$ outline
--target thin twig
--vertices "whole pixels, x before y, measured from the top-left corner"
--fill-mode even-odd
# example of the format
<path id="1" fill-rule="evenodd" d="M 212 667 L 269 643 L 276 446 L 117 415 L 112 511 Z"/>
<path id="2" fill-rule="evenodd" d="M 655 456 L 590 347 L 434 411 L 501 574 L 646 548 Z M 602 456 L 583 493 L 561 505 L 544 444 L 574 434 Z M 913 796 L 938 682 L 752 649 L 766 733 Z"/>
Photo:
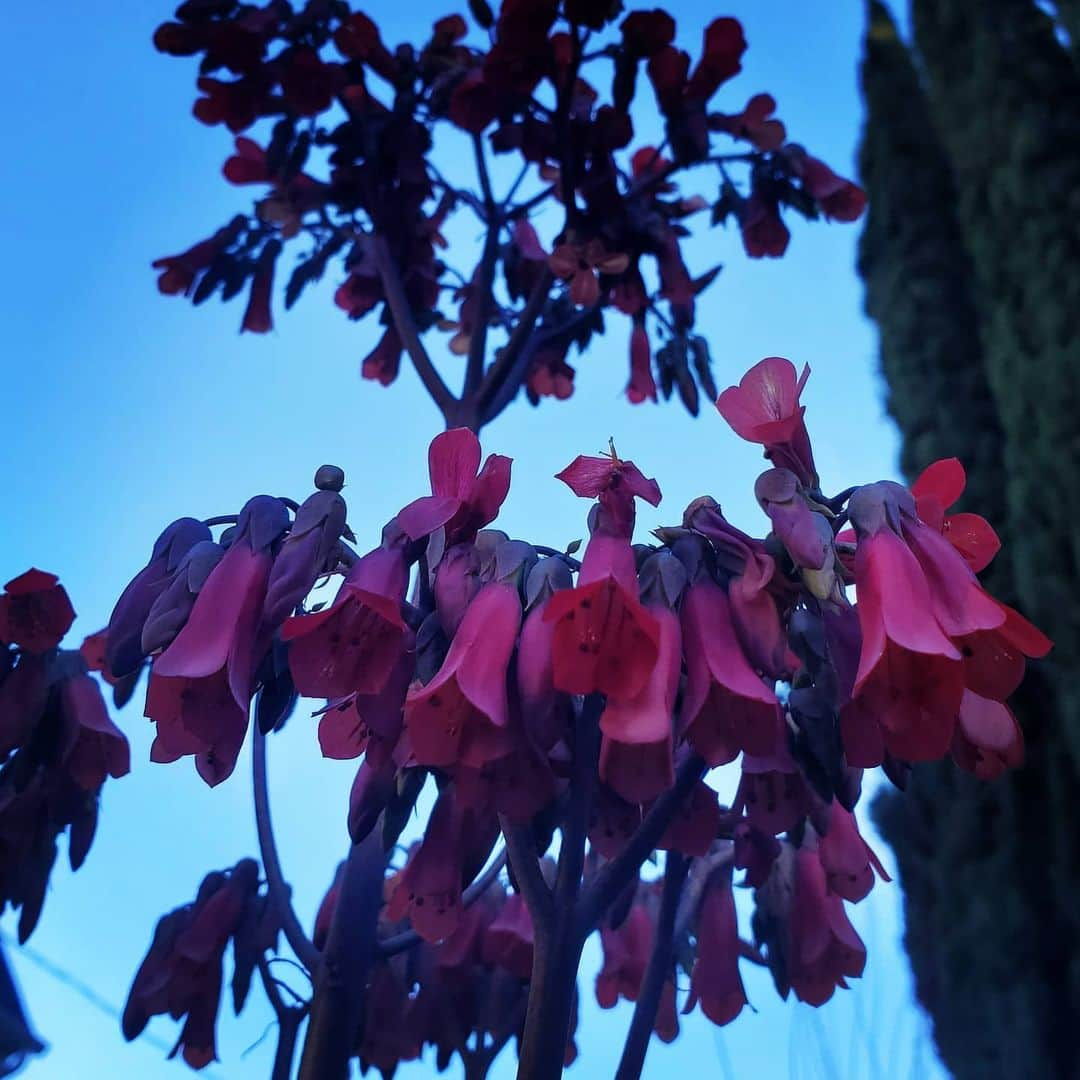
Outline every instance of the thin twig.
<path id="1" fill-rule="evenodd" d="M 312 973 L 320 960 L 320 954 L 306 934 L 291 904 L 291 890 L 284 877 L 275 842 L 269 806 L 266 759 L 266 737 L 255 724 L 253 736 L 253 792 L 257 832 L 270 901 L 273 904 L 287 941 L 299 960 Z"/>
<path id="2" fill-rule="evenodd" d="M 417 373 L 432 399 L 448 421 L 458 403 L 435 368 L 422 342 L 408 302 L 400 272 L 384 236 L 377 234 L 373 235 L 375 260 L 382 281 L 388 307 L 398 334 L 416 369 Z"/>
<path id="3" fill-rule="evenodd" d="M 512 822 L 503 815 L 498 815 L 504 837 L 510 865 L 516 884 L 524 899 L 538 933 L 546 933 L 552 924 L 554 913 L 554 899 L 551 891 L 541 872 L 539 856 L 530 826 Z"/>
<path id="4" fill-rule="evenodd" d="M 494 277 L 498 255 L 498 243 L 501 226 L 497 206 L 495 202 L 481 138 L 477 135 L 472 138 L 477 170 L 480 180 L 487 217 L 486 234 L 479 269 L 478 279 L 473 286 L 480 291 L 476 308 L 476 322 L 472 330 L 468 353 L 466 372 L 462 396 L 463 403 L 469 401 L 475 393 L 483 378 L 486 343 L 494 300 L 493 293 Z"/>
<path id="5" fill-rule="evenodd" d="M 549 296 L 554 277 L 550 269 L 545 266 L 519 316 L 516 324 L 507 341 L 485 375 L 478 394 L 478 404 L 481 417 L 486 419 L 487 409 L 496 393 L 514 370 L 516 362 L 524 347 Z"/>
<path id="6" fill-rule="evenodd" d="M 663 888 L 651 954 L 642 980 L 633 1016 L 619 1065 L 614 1080 L 636 1080 L 640 1077 L 666 980 L 673 977 L 674 929 L 679 901 L 687 876 L 688 860 L 679 853 L 670 850 L 666 856 Z"/>

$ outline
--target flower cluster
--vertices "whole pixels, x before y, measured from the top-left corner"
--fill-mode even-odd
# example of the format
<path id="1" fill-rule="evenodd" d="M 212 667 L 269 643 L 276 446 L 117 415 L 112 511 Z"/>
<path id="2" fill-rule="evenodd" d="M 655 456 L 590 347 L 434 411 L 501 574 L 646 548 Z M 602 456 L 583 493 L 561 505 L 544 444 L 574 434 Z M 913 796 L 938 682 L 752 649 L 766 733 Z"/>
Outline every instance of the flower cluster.
<path id="1" fill-rule="evenodd" d="M 714 225 L 733 217 L 750 258 L 781 256 L 790 240 L 781 210 L 848 223 L 862 215 L 864 193 L 788 138 L 771 95 L 756 93 L 738 113 L 713 110 L 715 92 L 740 72 L 747 40 L 737 19 L 717 18 L 707 26 L 696 59 L 676 45 L 676 21 L 663 10 L 636 10 L 617 21 L 622 4 L 505 0 L 496 14 L 485 3 L 471 5 L 475 29 L 459 14 L 439 18 L 425 44 L 389 47 L 371 18 L 343 3 L 307 3 L 300 12 L 279 0 L 259 8 L 230 2 L 185 2 L 155 34 L 156 48 L 173 56 L 200 56 L 195 117 L 205 124 L 226 126 L 237 138 L 222 171 L 229 183 L 263 189 L 252 215 L 240 215 L 187 250 L 155 261 L 161 292 L 202 302 L 219 290 L 224 300 L 248 290 L 242 329 L 260 334 L 271 329 L 273 281 L 285 244 L 302 237 L 308 244 L 283 290 L 286 308 L 339 260 L 335 302 L 352 320 L 377 314 L 382 336 L 361 365 L 362 375 L 386 385 L 395 380 L 403 353 L 423 350 L 420 338 L 435 328 L 450 332 L 448 351 L 471 360 L 463 395 L 477 394 L 483 420 L 490 419 L 524 385 L 534 405 L 543 396 L 566 398 L 574 387 L 569 352 L 603 330 L 602 311 L 612 308 L 632 320 L 628 397 L 635 404 L 677 391 L 691 413 L 698 412 L 698 387 L 715 399 L 706 345 L 692 333 L 696 299 L 720 268 L 692 273 L 680 249 L 690 216 L 709 210 Z M 458 212 L 477 217 L 488 236 L 475 266 L 452 267 L 443 229 Z M 433 153 L 437 137 L 477 162 L 474 189 L 446 180 Z M 504 196 L 495 197 L 488 165 L 490 154 L 515 159 L 521 175 Z M 643 113 L 635 98 L 643 74 L 653 89 L 656 135 L 644 139 L 634 131 Z M 507 334 L 480 392 L 488 331 Z M 667 342 L 651 357 L 647 321 Z M 695 190 L 679 191 L 675 180 L 693 171 Z M 530 217 L 550 233 L 543 243 Z M 718 151 L 717 138 L 736 145 Z"/>
<path id="2" fill-rule="evenodd" d="M 533 923 L 521 896 L 492 879 L 460 913 L 453 926 L 434 940 L 422 940 L 408 950 L 379 958 L 371 974 L 365 1016 L 354 1052 L 365 1072 L 370 1067 L 389 1077 L 400 1063 L 419 1059 L 427 1046 L 433 1048 L 440 1071 L 458 1054 L 470 1075 L 481 1075 L 510 1039 L 522 1038 L 534 946 Z M 379 938 L 391 940 L 410 925 L 401 918 L 406 905 L 399 899 L 415 887 L 410 881 L 409 866 L 387 878 L 385 889 L 388 899 L 379 918 Z M 333 917 L 338 893 L 331 887 L 316 919 L 315 941 Z M 577 1055 L 572 1029 L 565 1051 L 565 1065 L 571 1064 Z M 450 865 L 442 871 L 445 881 L 460 880 L 460 867 Z M 432 859 L 426 873 L 439 873 Z M 483 854 L 476 848 L 470 853 L 483 861 Z M 413 909 L 413 927 L 419 909 Z"/>
<path id="3" fill-rule="evenodd" d="M 365 556 L 351 552 L 340 469 L 320 468 L 316 493 L 292 512 L 283 500 L 257 495 L 215 543 L 207 525 L 185 518 L 168 528 L 116 608 L 104 642 L 112 676 L 152 659 L 145 713 L 156 723 L 155 761 L 191 755 L 208 784 L 225 779 L 244 740 L 253 693 L 264 732 L 277 725 L 299 695 L 326 699 L 317 732 L 325 756 L 360 761 L 349 804 L 349 831 L 359 844 L 406 789 L 437 778 L 436 804 L 404 867 L 386 881 L 384 924 L 408 923 L 428 948 L 378 969 L 387 997 L 374 996 L 361 1057 L 375 1063 L 415 1056 L 426 1041 L 452 1053 L 455 1034 L 490 1030 L 488 993 L 500 997 L 530 973 L 531 921 L 519 894 L 464 895 L 504 831 L 527 826 L 543 851 L 568 797 L 585 782 L 591 786 L 586 882 L 620 860 L 655 807 L 684 792 L 652 847 L 694 859 L 696 882 L 677 922 L 676 960 L 690 976 L 690 1000 L 717 1024 L 731 1020 L 746 1002 L 737 966 L 740 956 L 769 965 L 780 991 L 819 1006 L 863 968 L 866 953 L 843 908 L 865 896 L 881 869 L 852 817 L 865 768 L 881 765 L 900 783 L 908 763 L 951 755 L 959 766 L 988 779 L 1022 759 L 1022 736 L 1004 700 L 1050 643 L 1036 628 L 986 594 L 976 578 L 1000 545 L 977 515 L 947 513 L 964 486 L 958 461 L 938 462 L 909 490 L 886 480 L 827 496 L 821 489 L 800 398 L 808 373 L 775 356 L 762 361 L 718 397 L 717 408 L 738 435 L 763 446 L 769 465 L 754 486 L 771 531 L 760 539 L 733 526 L 708 496 L 691 502 L 677 526 L 656 529 L 651 545 L 634 541 L 637 504 L 661 502 L 659 485 L 618 453 L 577 457 L 557 477 L 590 505 L 583 557 L 524 542 L 491 528 L 510 487 L 510 459 L 483 455 L 475 434 L 456 428 L 434 438 L 429 453 L 431 492 L 405 505 Z M 600 919 L 606 965 L 596 988 L 601 1005 L 638 995 L 657 920 L 655 887 L 642 884 Z M 740 939 L 731 887 L 732 867 L 743 869 L 756 897 L 752 945 Z M 704 773 L 739 760 L 740 778 L 733 806 L 722 808 Z M 303 605 L 317 577 L 337 572 L 344 577 L 333 603 L 309 610 Z M 656 1023 L 663 1038 L 676 1031 L 674 967 Z M 463 966 L 487 965 L 472 998 L 453 990 Z"/>
<path id="4" fill-rule="evenodd" d="M 276 949 L 278 928 L 273 909 L 264 895 L 259 895 L 258 863 L 246 858 L 229 871 L 209 873 L 199 887 L 195 900 L 163 916 L 155 927 L 150 946 L 138 970 L 122 1014 L 122 1032 L 129 1041 L 137 1037 L 155 1014 L 185 1021 L 170 1058 L 178 1054 L 191 1068 L 200 1069 L 217 1059 L 215 1031 L 222 988 L 224 951 L 232 940 L 234 969 L 231 986 L 234 1009 L 238 1015 L 245 1003 L 255 969 L 267 951 Z"/>
<path id="5" fill-rule="evenodd" d="M 0 597 L 0 805 L 0 904 L 20 908 L 19 941 L 28 939 L 39 918 L 57 851 L 57 837 L 67 830 L 69 864 L 76 871 L 88 855 L 96 827 L 100 793 L 107 777 L 120 778 L 130 770 L 128 741 L 110 720 L 98 683 L 87 672 L 94 667 L 95 639 L 88 639 L 81 652 L 57 648 L 76 617 L 69 597 L 54 575 L 32 569 L 7 583 Z"/>

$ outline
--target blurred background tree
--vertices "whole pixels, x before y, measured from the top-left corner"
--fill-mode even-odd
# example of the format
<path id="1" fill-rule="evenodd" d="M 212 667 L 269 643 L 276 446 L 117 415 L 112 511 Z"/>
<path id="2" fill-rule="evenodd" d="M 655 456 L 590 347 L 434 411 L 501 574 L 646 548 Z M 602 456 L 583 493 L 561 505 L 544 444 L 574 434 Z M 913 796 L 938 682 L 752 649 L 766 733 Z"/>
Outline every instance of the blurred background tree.
<path id="1" fill-rule="evenodd" d="M 912 46 L 904 44 L 885 5 L 870 0 L 862 73 L 867 113 L 860 165 L 870 207 L 859 251 L 868 314 L 877 322 L 889 409 L 903 434 L 902 468 L 910 478 L 936 458 L 955 453 L 969 471 L 969 499 L 993 522 L 1011 554 L 994 568 L 992 589 L 1021 606 L 1057 641 L 1053 661 L 1028 678 L 1015 703 L 1028 745 L 1027 767 L 986 786 L 937 765 L 915 767 L 905 799 L 886 794 L 876 806 L 880 827 L 896 851 L 905 893 L 907 942 L 921 1000 L 930 1012 L 941 1057 L 957 1077 L 1075 1077 L 1072 1024 L 1080 1011 L 1080 837 L 1074 819 L 1080 749 L 1077 672 L 1080 661 L 1080 618 L 1072 599 L 1080 593 L 1080 522 L 1071 491 L 1080 463 L 1077 377 L 1080 372 L 1080 145 L 1076 140 L 1080 85 L 1073 45 L 1080 30 L 1080 3 L 1058 4 L 1060 22 L 1033 0 L 912 0 Z"/>

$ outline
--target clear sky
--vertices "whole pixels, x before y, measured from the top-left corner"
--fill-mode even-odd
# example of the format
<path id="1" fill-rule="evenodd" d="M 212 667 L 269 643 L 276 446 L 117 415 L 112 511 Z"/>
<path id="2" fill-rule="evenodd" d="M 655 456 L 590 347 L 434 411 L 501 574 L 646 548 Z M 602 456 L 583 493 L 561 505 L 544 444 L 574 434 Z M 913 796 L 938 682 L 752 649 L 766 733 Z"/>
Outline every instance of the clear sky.
<path id="1" fill-rule="evenodd" d="M 427 490 L 425 447 L 439 419 L 409 371 L 388 391 L 358 378 L 359 362 L 373 343 L 374 327 L 349 323 L 330 301 L 331 280 L 309 293 L 267 338 L 237 335 L 243 307 L 212 302 L 199 309 L 157 293 L 150 260 L 182 249 L 222 224 L 248 197 L 219 178 L 231 137 L 192 120 L 194 64 L 156 55 L 149 36 L 172 8 L 155 0 L 115 0 L 108 4 L 17 4 L 5 13 L 6 59 L 0 70 L 0 92 L 8 105 L 0 177 L 7 255 L 0 266 L 4 424 L 0 461 L 6 522 L 0 533 L 0 571 L 6 579 L 33 565 L 61 574 L 79 613 L 69 644 L 100 628 L 125 582 L 145 561 L 159 528 L 177 516 L 232 513 L 255 492 L 305 497 L 315 466 L 332 461 L 347 469 L 350 518 L 363 546 L 403 503 Z M 59 864 L 32 948 L 119 1007 L 159 914 L 190 899 L 202 874 L 256 852 L 246 752 L 233 779 L 211 792 L 186 761 L 164 767 L 147 761 L 152 726 L 131 706 L 117 717 L 133 744 L 133 774 L 106 786 L 96 846 L 78 876 Z M 700 307 L 700 331 L 709 337 L 721 387 L 763 356 L 780 354 L 815 369 L 804 399 L 823 482 L 832 489 L 894 475 L 897 437 L 884 414 L 873 330 L 863 317 L 853 258 L 857 227 L 793 224 L 793 241 L 784 261 L 749 263 L 734 231 L 710 230 L 689 248 L 692 268 L 726 267 Z M 620 323 L 581 361 L 574 399 L 532 410 L 522 401 L 485 432 L 485 445 L 515 458 L 513 488 L 499 524 L 510 533 L 557 545 L 583 534 L 585 507 L 551 476 L 579 452 L 597 452 L 609 438 L 662 485 L 663 505 L 641 515 L 641 529 L 677 521 L 690 498 L 713 493 L 737 524 L 765 531 L 751 491 L 761 460 L 707 408 L 695 423 L 677 405 L 632 408 L 623 400 L 628 332 Z M 870 950 L 866 978 L 819 1011 L 778 1001 L 765 975 L 745 971 L 751 1010 L 720 1034 L 695 1013 L 677 1045 L 651 1049 L 647 1077 L 687 1068 L 707 1077 L 939 1076 L 902 950 L 898 889 L 880 884 L 852 915 Z M 742 74 L 717 99 L 733 112 L 758 90 L 774 92 L 791 136 L 849 176 L 861 118 L 856 82 L 862 4 L 730 1 L 718 8 L 677 0 L 681 43 L 696 51 L 703 22 L 722 13 L 740 17 L 750 43 Z M 312 721 L 301 711 L 270 747 L 273 804 L 282 854 L 302 917 L 309 921 L 347 842 L 344 811 L 353 765 L 319 758 Z M 176 1078 L 186 1070 L 145 1040 L 125 1046 L 114 1021 L 12 948 L 12 960 L 33 1020 L 52 1051 L 29 1068 L 30 1076 Z M 272 1058 L 273 1035 L 245 1054 L 273 1017 L 257 991 L 241 1020 L 222 1012 L 215 1076 L 266 1078 Z M 584 975 L 579 1076 L 609 1076 L 629 1019 L 627 1006 L 602 1014 L 591 1000 L 596 950 Z M 421 38 L 441 4 L 370 4 L 391 43 Z M 176 1025 L 157 1019 L 149 1032 L 171 1045 Z"/>

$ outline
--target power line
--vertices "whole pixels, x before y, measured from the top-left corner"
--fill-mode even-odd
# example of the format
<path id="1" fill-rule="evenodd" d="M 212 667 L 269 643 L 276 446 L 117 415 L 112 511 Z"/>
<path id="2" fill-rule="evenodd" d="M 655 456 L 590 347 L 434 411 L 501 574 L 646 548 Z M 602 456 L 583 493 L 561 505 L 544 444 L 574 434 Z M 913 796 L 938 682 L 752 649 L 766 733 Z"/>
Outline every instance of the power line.
<path id="1" fill-rule="evenodd" d="M 20 945 L 8 932 L 0 931 L 0 940 L 10 948 L 12 954 L 24 957 L 40 970 L 76 994 L 98 1011 L 118 1023 L 121 1018 L 121 1011 L 86 982 L 54 962 L 32 947 L 24 944 Z M 138 1038 L 169 1055 L 174 1047 L 149 1031 L 144 1031 Z M 212 1069 L 201 1070 L 201 1075 L 212 1080 L 225 1080 Z"/>

